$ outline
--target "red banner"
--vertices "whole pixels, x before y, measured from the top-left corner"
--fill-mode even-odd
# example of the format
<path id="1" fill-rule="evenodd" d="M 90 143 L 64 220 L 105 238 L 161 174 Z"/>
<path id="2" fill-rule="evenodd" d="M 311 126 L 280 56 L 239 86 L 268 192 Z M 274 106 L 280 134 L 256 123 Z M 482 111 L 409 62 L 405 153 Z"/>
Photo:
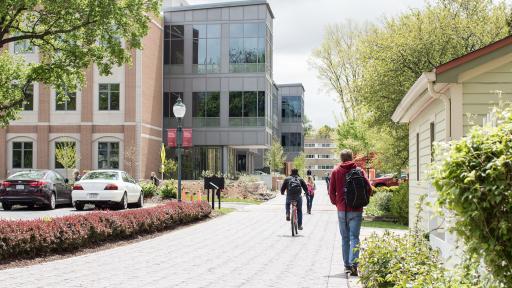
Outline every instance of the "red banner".
<path id="1" fill-rule="evenodd" d="M 192 129 L 188 128 L 184 128 L 183 130 L 182 128 L 183 136 L 182 147 L 186 148 L 187 147 L 192 147 Z M 176 147 L 177 145 L 177 129 L 173 128 L 175 129 L 167 129 L 168 134 L 167 139 L 167 146 L 172 147 Z"/>

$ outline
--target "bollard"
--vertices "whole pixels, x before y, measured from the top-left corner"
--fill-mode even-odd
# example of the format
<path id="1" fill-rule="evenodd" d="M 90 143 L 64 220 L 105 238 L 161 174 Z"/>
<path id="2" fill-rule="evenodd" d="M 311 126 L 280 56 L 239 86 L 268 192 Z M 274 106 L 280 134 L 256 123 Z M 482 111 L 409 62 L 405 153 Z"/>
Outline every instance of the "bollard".
<path id="1" fill-rule="evenodd" d="M 202 192 L 199 191 L 197 197 L 197 201 L 200 202 L 202 201 Z"/>
<path id="2" fill-rule="evenodd" d="M 194 201 L 194 197 L 196 193 L 191 193 L 190 196 L 190 201 L 193 202 Z"/>
<path id="3" fill-rule="evenodd" d="M 187 199 L 186 196 L 187 195 L 190 193 L 184 191 L 183 189 L 182 192 L 181 199 L 186 200 Z"/>

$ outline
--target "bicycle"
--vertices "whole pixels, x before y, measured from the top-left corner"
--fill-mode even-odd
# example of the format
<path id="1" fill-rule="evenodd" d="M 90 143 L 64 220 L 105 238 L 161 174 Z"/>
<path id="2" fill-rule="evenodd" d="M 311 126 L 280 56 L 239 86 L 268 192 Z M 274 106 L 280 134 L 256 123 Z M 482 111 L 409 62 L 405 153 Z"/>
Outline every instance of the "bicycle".
<path id="1" fill-rule="evenodd" d="M 292 237 L 298 235 L 298 219 L 297 202 L 296 200 L 292 200 L 291 203 L 292 207 L 290 223 L 291 223 Z"/>

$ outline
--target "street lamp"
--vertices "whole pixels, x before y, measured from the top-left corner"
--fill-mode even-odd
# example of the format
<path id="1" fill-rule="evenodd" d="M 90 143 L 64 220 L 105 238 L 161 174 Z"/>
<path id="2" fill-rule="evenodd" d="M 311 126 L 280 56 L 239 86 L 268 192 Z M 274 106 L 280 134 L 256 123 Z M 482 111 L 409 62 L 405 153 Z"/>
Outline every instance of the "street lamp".
<path id="1" fill-rule="evenodd" d="M 174 115 L 177 119 L 178 123 L 177 130 L 177 143 L 178 165 L 178 192 L 177 196 L 178 202 L 181 202 L 181 181 L 182 175 L 181 177 L 182 164 L 181 166 L 183 149 L 182 147 L 183 137 L 182 124 L 182 120 L 186 112 L 186 107 L 183 103 L 180 96 L 173 107 L 173 111 Z"/>

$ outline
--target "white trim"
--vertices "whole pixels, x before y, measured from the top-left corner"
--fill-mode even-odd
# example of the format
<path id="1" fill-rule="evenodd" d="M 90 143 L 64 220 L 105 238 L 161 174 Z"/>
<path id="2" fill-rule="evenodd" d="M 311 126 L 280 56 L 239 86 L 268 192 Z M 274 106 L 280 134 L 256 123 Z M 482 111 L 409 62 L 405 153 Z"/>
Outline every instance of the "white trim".
<path id="1" fill-rule="evenodd" d="M 148 124 L 144 123 L 142 123 L 142 126 L 148 128 L 154 129 L 160 131 L 162 131 L 162 128 Z"/>
<path id="2" fill-rule="evenodd" d="M 153 19 L 151 17 L 151 23 L 155 24 L 155 26 L 156 26 L 161 30 L 163 30 L 163 28 L 160 23 L 159 23 Z"/>
<path id="3" fill-rule="evenodd" d="M 399 122 L 406 123 L 410 121 L 410 119 L 404 119 L 406 114 L 414 103 L 420 98 L 427 89 L 428 82 L 436 81 L 436 76 L 434 72 L 425 72 L 419 77 L 403 98 L 391 117 L 394 122 Z"/>
<path id="4" fill-rule="evenodd" d="M 141 134 L 141 137 L 154 140 L 161 141 L 162 141 L 162 138 L 157 137 L 145 134 Z"/>
<path id="5" fill-rule="evenodd" d="M 143 73 L 142 68 L 142 50 L 136 50 L 136 55 L 135 64 L 136 62 L 135 70 L 136 78 L 135 93 L 136 99 L 135 114 L 136 118 L 135 135 L 141 135 L 142 127 L 141 129 L 142 117 L 142 77 Z M 141 137 L 136 137 L 135 140 L 136 156 L 135 173 L 134 177 L 137 179 L 141 179 L 141 167 L 142 160 L 141 149 Z"/>

